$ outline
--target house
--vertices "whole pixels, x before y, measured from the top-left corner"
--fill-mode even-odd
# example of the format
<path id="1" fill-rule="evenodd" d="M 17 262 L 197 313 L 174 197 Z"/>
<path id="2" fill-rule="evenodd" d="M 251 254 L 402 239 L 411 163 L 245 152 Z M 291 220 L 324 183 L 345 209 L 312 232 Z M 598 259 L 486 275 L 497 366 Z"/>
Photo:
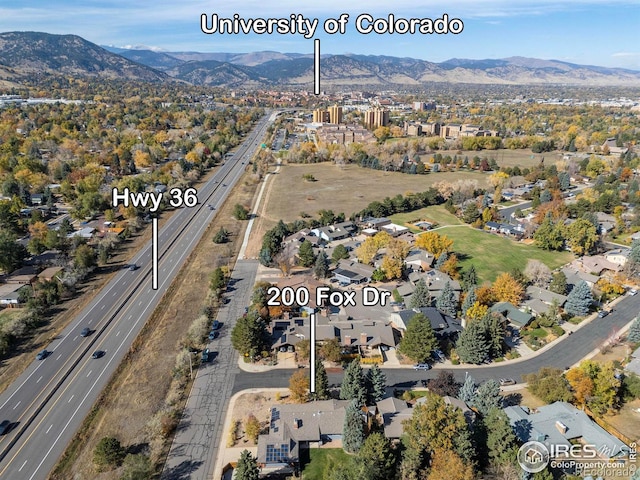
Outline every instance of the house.
<path id="1" fill-rule="evenodd" d="M 374 271 L 374 267 L 349 260 L 340 260 L 337 267 L 333 272 L 334 277 L 338 279 L 338 281 L 347 285 L 368 283 L 370 281 Z"/>
<path id="2" fill-rule="evenodd" d="M 611 262 L 602 255 L 593 255 L 591 256 L 583 256 L 573 261 L 569 266 L 586 273 L 592 274 L 600 276 L 604 270 L 607 270 L 615 272 L 619 271 L 623 268 L 619 264 Z"/>
<path id="3" fill-rule="evenodd" d="M 378 414 L 381 419 L 385 437 L 392 440 L 401 438 L 403 432 L 403 421 L 411 419 L 413 410 L 406 401 L 393 397 L 388 397 L 376 403 Z"/>
<path id="4" fill-rule="evenodd" d="M 500 302 L 493 305 L 490 309 L 490 311 L 499 313 L 512 324 L 520 328 L 526 326 L 533 318 L 533 316 L 520 310 L 510 302 Z"/>
<path id="5" fill-rule="evenodd" d="M 384 225 L 381 227 L 381 231 L 383 231 L 389 234 L 393 237 L 397 237 L 409 231 L 409 228 L 404 226 L 398 225 L 393 223 L 389 223 L 389 224 Z"/>
<path id="6" fill-rule="evenodd" d="M 492 221 L 488 221 L 485 225 L 487 229 L 488 229 L 493 232 L 498 232 L 500 228 L 500 224 L 496 222 Z"/>
<path id="7" fill-rule="evenodd" d="M 95 228 L 91 227 L 85 227 L 77 231 L 71 233 L 67 235 L 67 238 L 82 237 L 80 238 L 90 239 L 94 236 Z"/>
<path id="8" fill-rule="evenodd" d="M 8 284 L 0 284 L 0 305 L 8 307 L 14 307 L 20 305 L 20 290 L 24 288 L 32 288 L 25 285 L 16 283 L 12 284 L 6 283 Z"/>
<path id="9" fill-rule="evenodd" d="M 49 267 L 44 270 L 37 276 L 38 280 L 43 281 L 51 281 L 56 278 L 57 278 L 58 274 L 63 270 L 63 267 Z"/>
<path id="10" fill-rule="evenodd" d="M 629 372 L 635 373 L 636 375 L 640 376 L 640 346 L 631 354 L 631 361 L 625 366 L 625 370 Z"/>
<path id="11" fill-rule="evenodd" d="M 439 337 L 454 336 L 462 331 L 462 325 L 460 320 L 444 314 L 434 307 L 420 307 L 422 308 L 407 309 L 389 313 L 389 321 L 401 330 L 405 332 L 410 321 L 416 314 L 421 313 L 428 319 L 435 334 Z"/>
<path id="12" fill-rule="evenodd" d="M 358 225 L 364 228 L 372 228 L 378 230 L 380 230 L 382 226 L 387 225 L 392 223 L 391 220 L 385 217 L 379 218 L 367 217 L 359 221 Z"/>
<path id="13" fill-rule="evenodd" d="M 605 252 L 604 256 L 606 260 L 613 263 L 619 265 L 617 266 L 623 267 L 626 263 L 629 257 L 630 249 L 626 248 L 618 248 Z"/>
<path id="14" fill-rule="evenodd" d="M 617 223 L 616 219 L 613 215 L 602 212 L 596 212 L 596 215 L 599 226 L 599 233 L 603 234 L 603 235 L 614 229 Z"/>
<path id="15" fill-rule="evenodd" d="M 534 286 L 528 286 L 525 292 L 529 299 L 537 299 L 543 302 L 548 305 L 552 305 L 555 301 L 558 307 L 562 307 L 568 298 L 564 295 L 558 294 L 549 290 Z"/>
<path id="16" fill-rule="evenodd" d="M 594 445 L 600 458 L 607 459 L 620 457 L 626 455 L 629 451 L 629 447 L 591 420 L 585 412 L 566 402 L 557 402 L 539 407 L 535 410 L 530 410 L 526 407 L 520 406 L 512 406 L 503 408 L 516 435 L 521 442 L 537 441 L 549 446 L 565 445 L 569 448 L 572 444 L 581 443 Z"/>
<path id="17" fill-rule="evenodd" d="M 599 276 L 584 272 L 575 268 L 565 267 L 561 271 L 565 274 L 567 281 L 567 285 L 575 286 L 581 281 L 585 281 L 591 289 L 596 284 L 599 279 Z"/>
<path id="18" fill-rule="evenodd" d="M 327 242 L 344 239 L 350 237 L 353 230 L 351 228 L 347 228 L 346 224 L 338 224 L 322 227 L 315 228 L 311 230 L 311 234 Z M 351 224 L 350 221 L 346 223 Z"/>
<path id="19" fill-rule="evenodd" d="M 445 405 L 449 405 L 455 409 L 461 410 L 468 424 L 474 423 L 476 419 L 476 412 L 469 408 L 467 404 L 462 400 L 458 399 L 458 398 L 446 395 L 442 397 L 444 401 Z M 423 404 L 427 402 L 428 397 L 421 397 L 416 400 L 416 405 Z"/>
<path id="20" fill-rule="evenodd" d="M 453 291 L 456 298 L 458 300 L 461 290 L 461 286 L 458 281 L 453 279 L 448 275 L 438 270 L 429 270 L 424 277 L 424 278 L 432 298 L 433 299 L 438 297 L 448 282 L 450 287 Z"/>
<path id="21" fill-rule="evenodd" d="M 262 473 L 290 473 L 295 471 L 300 459 L 300 450 L 318 447 L 333 440 L 341 440 L 344 423 L 346 407 L 350 404 L 350 400 L 328 400 L 299 404 L 287 404 L 271 407 L 270 414 L 269 433 L 258 436 L 257 462 L 262 468 Z"/>
<path id="22" fill-rule="evenodd" d="M 17 270 L 13 271 L 5 279 L 6 283 L 23 285 L 35 283 L 39 270 L 36 266 L 26 265 Z"/>
<path id="23" fill-rule="evenodd" d="M 410 250 L 405 260 L 405 264 L 410 267 L 414 270 L 422 271 L 426 271 L 431 268 L 436 258 L 430 253 L 423 250 Z"/>

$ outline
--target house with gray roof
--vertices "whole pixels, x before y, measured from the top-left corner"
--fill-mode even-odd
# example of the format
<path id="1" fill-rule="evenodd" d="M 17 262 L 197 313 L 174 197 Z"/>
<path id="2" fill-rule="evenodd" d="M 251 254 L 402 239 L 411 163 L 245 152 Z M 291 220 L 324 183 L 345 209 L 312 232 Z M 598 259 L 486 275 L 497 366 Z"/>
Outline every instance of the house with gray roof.
<path id="1" fill-rule="evenodd" d="M 420 307 L 422 308 L 406 309 L 389 313 L 389 321 L 393 323 L 398 329 L 405 331 L 410 321 L 416 314 L 421 313 L 428 319 L 435 334 L 440 337 L 453 336 L 457 335 L 462 329 L 461 321 L 457 319 L 444 314 L 434 307 Z"/>
<path id="2" fill-rule="evenodd" d="M 629 363 L 625 366 L 625 370 L 640 376 L 640 346 L 631 354 L 631 359 Z"/>
<path id="3" fill-rule="evenodd" d="M 577 285 L 581 281 L 585 281 L 591 289 L 596 284 L 599 279 L 599 276 L 584 272 L 575 268 L 565 267 L 561 271 L 565 274 L 567 281 L 567 285 L 573 286 Z"/>
<path id="4" fill-rule="evenodd" d="M 549 290 L 534 286 L 528 286 L 525 293 L 528 298 L 521 304 L 536 315 L 545 314 L 554 303 L 559 307 L 563 307 L 567 299 L 565 295 L 558 294 Z"/>
<path id="5" fill-rule="evenodd" d="M 399 439 L 403 433 L 403 422 L 410 419 L 413 413 L 413 410 L 406 401 L 393 397 L 388 397 L 376 403 L 377 410 L 382 422 L 385 437 L 389 439 Z"/>
<path id="6" fill-rule="evenodd" d="M 343 283 L 348 284 L 361 284 L 369 282 L 374 271 L 374 268 L 370 266 L 350 260 L 341 260 L 333 271 L 333 276 Z"/>
<path id="7" fill-rule="evenodd" d="M 549 405 L 545 405 L 533 410 L 520 406 L 512 406 L 504 408 L 515 434 L 521 442 L 537 441 L 547 445 L 565 445 L 569 447 L 576 442 L 594 445 L 601 459 L 619 458 L 629 453 L 629 447 L 591 420 L 585 412 L 566 402 L 556 402 Z"/>
<path id="8" fill-rule="evenodd" d="M 510 302 L 498 302 L 491 307 L 490 311 L 499 313 L 512 324 L 520 328 L 526 326 L 534 317 L 530 314 L 520 310 Z"/>

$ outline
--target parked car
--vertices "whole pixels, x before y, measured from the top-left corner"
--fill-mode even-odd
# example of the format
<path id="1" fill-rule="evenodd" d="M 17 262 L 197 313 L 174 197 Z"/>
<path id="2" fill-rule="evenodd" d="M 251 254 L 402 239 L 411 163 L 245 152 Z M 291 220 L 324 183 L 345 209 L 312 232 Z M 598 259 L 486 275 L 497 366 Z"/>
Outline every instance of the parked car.
<path id="1" fill-rule="evenodd" d="M 419 363 L 413 366 L 414 370 L 428 370 L 432 367 L 429 364 L 425 363 Z"/>
<path id="2" fill-rule="evenodd" d="M 508 378 L 501 378 L 499 381 L 500 386 L 505 386 L 514 385 L 517 383 L 514 379 Z"/>
<path id="3" fill-rule="evenodd" d="M 80 335 L 83 337 L 86 337 L 90 335 L 91 333 L 91 329 L 88 327 L 84 327 L 86 328 L 83 328 Z"/>
<path id="4" fill-rule="evenodd" d="M 212 325 L 212 331 L 214 330 L 218 330 L 221 326 L 220 322 L 218 320 L 214 320 L 213 324 Z"/>
<path id="5" fill-rule="evenodd" d="M 212 330 L 209 334 L 208 338 L 209 338 L 210 341 L 215 339 L 218 336 L 218 332 L 214 330 Z"/>
<path id="6" fill-rule="evenodd" d="M 202 362 L 208 362 L 209 360 L 209 356 L 210 352 L 208 348 L 205 348 L 202 353 Z"/>
<path id="7" fill-rule="evenodd" d="M 428 379 L 425 379 L 421 380 L 421 385 L 425 388 L 427 388 L 429 383 L 429 380 Z"/>
<path id="8" fill-rule="evenodd" d="M 50 353 L 50 352 L 45 349 L 44 349 L 37 354 L 36 357 L 37 360 L 42 360 L 46 358 Z"/>
<path id="9" fill-rule="evenodd" d="M 627 293 L 628 295 L 633 296 L 637 294 L 638 293 L 636 289 L 630 289 Z"/>
<path id="10" fill-rule="evenodd" d="M 102 350 L 97 350 L 92 354 L 92 358 L 96 359 L 100 358 L 104 356 L 106 352 Z"/>
<path id="11" fill-rule="evenodd" d="M 610 312 L 606 310 L 602 310 L 600 311 L 599 311 L 597 316 L 600 318 L 602 318 L 606 317 L 609 313 Z"/>
<path id="12" fill-rule="evenodd" d="M 0 435 L 3 435 L 8 431 L 11 424 L 12 423 L 8 420 L 3 420 L 0 424 Z"/>

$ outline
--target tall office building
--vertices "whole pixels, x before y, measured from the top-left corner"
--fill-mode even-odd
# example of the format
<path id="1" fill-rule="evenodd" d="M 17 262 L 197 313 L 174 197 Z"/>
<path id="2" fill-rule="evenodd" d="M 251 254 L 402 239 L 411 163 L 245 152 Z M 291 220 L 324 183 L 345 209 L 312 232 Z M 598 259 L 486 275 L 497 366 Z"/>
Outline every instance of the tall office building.
<path id="1" fill-rule="evenodd" d="M 330 123 L 335 124 L 340 124 L 342 121 L 342 107 L 337 105 L 336 105 L 329 107 L 329 119 Z"/>

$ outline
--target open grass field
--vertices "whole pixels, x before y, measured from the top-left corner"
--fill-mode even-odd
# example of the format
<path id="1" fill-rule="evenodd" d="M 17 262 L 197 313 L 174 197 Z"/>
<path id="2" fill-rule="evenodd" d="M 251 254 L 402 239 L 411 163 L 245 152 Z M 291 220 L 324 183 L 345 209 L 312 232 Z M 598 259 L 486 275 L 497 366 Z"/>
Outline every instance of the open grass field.
<path id="1" fill-rule="evenodd" d="M 561 155 L 553 152 L 541 154 L 532 153 L 530 149 L 515 150 L 505 149 L 497 150 L 467 151 L 447 150 L 438 151 L 433 154 L 423 155 L 422 160 L 426 163 L 435 153 L 439 153 L 444 156 L 448 155 L 452 157 L 456 155 L 460 158 L 468 157 L 470 159 L 476 156 L 489 159 L 494 158 L 500 167 L 513 167 L 517 165 L 521 168 L 530 168 L 539 164 L 544 156 L 546 162 L 551 160 L 552 164 L 561 159 Z"/>
<path id="2" fill-rule="evenodd" d="M 529 259 L 534 259 L 544 262 L 549 268 L 554 269 L 572 260 L 574 256 L 569 252 L 546 251 L 534 246 L 518 242 L 490 233 L 468 227 L 470 228 L 444 228 L 437 231 L 445 235 L 454 241 L 453 249 L 462 261 L 460 263 L 463 269 L 469 268 L 473 263 L 481 282 L 492 281 L 502 272 L 509 272 L 515 268 L 524 269 Z"/>
<path id="3" fill-rule="evenodd" d="M 412 212 L 396 214 L 389 217 L 395 224 L 403 225 L 416 220 L 424 220 L 432 222 L 436 222 L 438 226 L 449 225 L 461 225 L 464 223 L 459 218 L 447 211 L 443 205 L 436 205 L 423 208 Z M 419 232 L 419 228 L 414 228 L 414 231 Z"/>
<path id="4" fill-rule="evenodd" d="M 327 163 L 302 165 L 292 164 L 283 165 L 278 173 L 274 175 L 264 197 L 265 207 L 259 212 L 252 236 L 261 240 L 265 232 L 274 226 L 281 219 L 288 222 L 301 218 L 302 212 L 315 217 L 319 210 L 331 210 L 335 213 L 344 213 L 347 217 L 365 207 L 373 201 L 381 201 L 386 197 L 392 197 L 398 194 L 414 193 L 424 191 L 436 183 L 442 181 L 452 182 L 468 179 L 477 180 L 479 188 L 487 186 L 487 175 L 479 172 L 446 172 L 424 175 L 409 175 L 397 172 L 387 172 L 362 168 L 356 165 L 339 166 Z M 247 257 L 257 256 L 260 246 L 252 242 L 247 249 Z M 318 181 L 308 182 L 301 177 L 306 174 L 311 174 Z"/>
<path id="5" fill-rule="evenodd" d="M 22 309 L 13 308 L 15 309 L 5 309 L 0 312 L 0 326 L 4 325 L 3 324 L 21 316 L 26 312 Z"/>
<path id="6" fill-rule="evenodd" d="M 309 450 L 309 461 L 304 467 L 302 471 L 302 477 L 306 480 L 320 480 L 327 478 L 326 473 L 335 465 L 342 465 L 349 461 L 350 456 L 344 452 L 342 448 L 314 448 Z"/>

